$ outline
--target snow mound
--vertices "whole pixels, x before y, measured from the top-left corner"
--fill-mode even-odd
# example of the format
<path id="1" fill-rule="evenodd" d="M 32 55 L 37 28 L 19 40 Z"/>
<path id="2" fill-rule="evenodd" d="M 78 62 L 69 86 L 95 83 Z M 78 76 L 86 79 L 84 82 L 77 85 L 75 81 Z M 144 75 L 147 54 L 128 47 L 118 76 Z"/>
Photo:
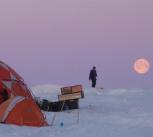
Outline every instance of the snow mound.
<path id="1" fill-rule="evenodd" d="M 60 92 L 61 86 L 59 85 L 51 85 L 47 84 L 45 85 L 38 85 L 34 87 L 31 88 L 32 92 L 35 97 L 40 97 L 40 99 L 46 99 L 52 101 L 57 101 L 58 100 L 57 95 L 60 94 L 61 90 Z"/>

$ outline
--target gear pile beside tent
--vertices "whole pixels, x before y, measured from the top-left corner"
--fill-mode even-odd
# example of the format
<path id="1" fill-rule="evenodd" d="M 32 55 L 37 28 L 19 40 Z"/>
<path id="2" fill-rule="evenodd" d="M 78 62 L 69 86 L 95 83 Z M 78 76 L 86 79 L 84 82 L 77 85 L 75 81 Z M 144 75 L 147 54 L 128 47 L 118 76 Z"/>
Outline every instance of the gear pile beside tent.
<path id="1" fill-rule="evenodd" d="M 39 108 L 36 104 L 31 94 L 31 92 L 27 86 L 24 82 L 23 78 L 20 76 L 11 68 L 3 62 L 0 61 L 0 121 L 1 123 L 12 124 L 20 125 L 33 126 L 38 126 L 36 127 L 44 126 L 48 125 L 43 114 Z"/>

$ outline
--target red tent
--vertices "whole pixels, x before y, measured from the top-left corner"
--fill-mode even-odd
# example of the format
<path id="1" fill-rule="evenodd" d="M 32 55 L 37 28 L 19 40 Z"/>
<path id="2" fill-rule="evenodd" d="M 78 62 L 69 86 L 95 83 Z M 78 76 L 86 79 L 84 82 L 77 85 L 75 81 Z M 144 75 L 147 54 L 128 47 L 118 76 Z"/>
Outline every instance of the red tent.
<path id="1" fill-rule="evenodd" d="M 0 121 L 1 123 L 14 124 L 20 125 L 35 126 L 44 126 L 48 125 L 43 114 L 39 108 L 36 104 L 31 94 L 31 92 L 30 90 L 24 82 L 23 78 L 14 71 L 14 70 L 4 63 L 0 61 Z"/>

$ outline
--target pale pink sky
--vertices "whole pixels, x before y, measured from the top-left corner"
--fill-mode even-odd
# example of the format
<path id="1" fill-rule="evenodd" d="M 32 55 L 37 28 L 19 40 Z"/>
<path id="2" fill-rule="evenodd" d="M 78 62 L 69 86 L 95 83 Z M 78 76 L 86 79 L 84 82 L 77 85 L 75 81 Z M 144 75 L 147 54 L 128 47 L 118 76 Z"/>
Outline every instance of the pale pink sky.
<path id="1" fill-rule="evenodd" d="M 0 2 L 0 60 L 4 61 L 7 63 L 19 72 L 30 86 L 40 84 L 49 83 L 69 85 L 78 84 L 82 84 L 89 87 L 88 75 L 89 71 L 93 65 L 96 65 L 99 76 L 97 86 L 102 86 L 110 88 L 117 88 L 121 87 L 130 88 L 136 87 L 149 88 L 153 87 L 153 71 L 151 67 L 150 72 L 145 75 L 139 75 L 134 72 L 132 68 L 134 61 L 138 58 L 144 57 L 150 60 L 152 66 L 153 60 L 153 1 L 151 0 L 6 0 Z"/>

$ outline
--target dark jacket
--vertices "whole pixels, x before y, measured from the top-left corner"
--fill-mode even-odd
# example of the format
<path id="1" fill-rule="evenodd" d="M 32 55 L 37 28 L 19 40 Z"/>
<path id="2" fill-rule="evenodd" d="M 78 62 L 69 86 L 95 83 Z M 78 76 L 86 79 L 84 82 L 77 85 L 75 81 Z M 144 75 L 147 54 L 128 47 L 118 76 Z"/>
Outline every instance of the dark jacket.
<path id="1" fill-rule="evenodd" d="M 89 80 L 96 80 L 97 74 L 96 70 L 94 69 L 93 68 L 90 72 L 89 76 Z"/>

